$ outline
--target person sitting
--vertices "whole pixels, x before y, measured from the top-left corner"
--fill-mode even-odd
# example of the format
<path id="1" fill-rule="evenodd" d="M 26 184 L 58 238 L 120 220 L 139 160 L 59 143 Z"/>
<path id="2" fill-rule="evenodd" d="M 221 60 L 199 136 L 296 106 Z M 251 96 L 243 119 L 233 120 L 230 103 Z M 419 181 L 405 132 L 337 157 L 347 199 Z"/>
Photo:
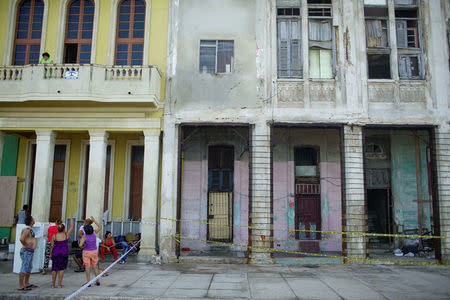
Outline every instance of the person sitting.
<path id="1" fill-rule="evenodd" d="M 125 241 L 121 242 L 124 250 L 124 255 L 119 263 L 124 264 L 128 256 L 134 253 L 135 256 L 139 251 L 140 249 L 140 233 L 133 235 L 130 231 L 125 237 Z M 130 252 L 127 251 L 130 250 Z M 132 248 L 131 250 L 129 249 Z"/>
<path id="2" fill-rule="evenodd" d="M 103 262 L 104 258 L 104 254 L 107 253 L 113 253 L 115 260 L 117 260 L 117 251 L 115 246 L 116 246 L 114 239 L 110 231 L 107 231 L 105 234 L 103 239 L 100 245 L 101 247 L 101 259 Z"/>
<path id="3" fill-rule="evenodd" d="M 73 241 L 72 244 L 71 243 L 73 249 L 75 249 L 73 253 L 73 258 L 75 262 L 78 266 L 78 268 L 73 271 L 78 272 L 84 272 L 85 270 L 82 259 L 82 249 L 80 248 L 79 247 L 78 241 Z"/>

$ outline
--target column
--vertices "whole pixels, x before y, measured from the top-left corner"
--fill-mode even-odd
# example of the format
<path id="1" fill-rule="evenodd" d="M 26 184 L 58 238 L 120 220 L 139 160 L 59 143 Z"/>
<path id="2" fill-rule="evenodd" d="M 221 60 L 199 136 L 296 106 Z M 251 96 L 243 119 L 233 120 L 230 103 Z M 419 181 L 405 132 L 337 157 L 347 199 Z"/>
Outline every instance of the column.
<path id="1" fill-rule="evenodd" d="M 177 132 L 178 128 L 169 115 L 166 115 L 164 120 L 163 155 L 162 160 L 164 163 L 162 164 L 161 185 L 161 215 L 159 231 L 160 237 L 160 241 L 159 245 L 161 258 L 166 262 L 169 261 L 176 261 L 176 254 L 175 250 L 176 246 L 176 241 L 175 237 L 176 233 L 176 222 L 174 221 L 163 219 L 165 218 L 172 219 L 176 219 L 177 213 L 177 202 L 178 154 L 178 140 L 179 138 Z"/>
<path id="2" fill-rule="evenodd" d="M 4 142 L 5 133 L 4 131 L 0 131 L 0 174 L 1 174 L 2 158 Z"/>
<path id="3" fill-rule="evenodd" d="M 256 123 L 252 135 L 251 157 L 252 179 L 252 193 L 251 206 L 252 210 L 251 215 L 251 242 L 251 247 L 271 248 L 271 242 L 272 238 L 271 233 L 271 185 L 270 187 L 271 179 L 270 138 L 270 128 L 268 124 L 264 122 Z M 250 259 L 251 263 L 272 263 L 271 255 L 270 251 L 252 248 L 250 251 Z"/>
<path id="4" fill-rule="evenodd" d="M 32 215 L 37 222 L 48 222 L 50 213 L 53 167 L 54 153 L 56 134 L 53 130 L 36 130 L 37 137 L 36 142 L 36 155 L 35 170 L 33 188 L 33 194 Z"/>
<path id="5" fill-rule="evenodd" d="M 346 221 L 345 232 L 366 232 L 364 185 L 363 149 L 362 146 L 362 127 L 358 126 L 345 126 L 344 131 L 345 182 L 346 210 Z M 347 235 L 342 237 L 346 239 L 346 253 L 343 254 L 349 257 L 366 258 L 366 240 L 365 236 L 355 235 Z M 348 263 L 359 263 L 364 262 L 363 260 L 349 260 Z"/>
<path id="6" fill-rule="evenodd" d="M 99 130 L 89 130 L 90 140 L 89 162 L 88 181 L 88 186 L 86 210 L 86 217 L 93 216 L 99 223 L 103 222 L 104 199 L 105 179 L 106 157 L 107 144 L 109 133 Z"/>
<path id="7" fill-rule="evenodd" d="M 159 167 L 160 129 L 156 130 L 145 130 L 144 133 L 145 138 L 144 153 L 143 179 L 142 208 L 142 216 L 141 233 L 142 242 L 138 259 L 148 261 L 148 256 L 155 254 L 156 236 L 156 229 L 158 202 L 158 183 Z"/>
<path id="8" fill-rule="evenodd" d="M 450 236 L 450 162 L 450 126 L 444 123 L 437 128 L 436 133 L 436 156 L 438 184 L 438 194 L 440 218 L 440 236 Z M 445 239 L 441 239 L 441 248 L 442 260 L 444 264 L 450 264 L 450 238 Z"/>

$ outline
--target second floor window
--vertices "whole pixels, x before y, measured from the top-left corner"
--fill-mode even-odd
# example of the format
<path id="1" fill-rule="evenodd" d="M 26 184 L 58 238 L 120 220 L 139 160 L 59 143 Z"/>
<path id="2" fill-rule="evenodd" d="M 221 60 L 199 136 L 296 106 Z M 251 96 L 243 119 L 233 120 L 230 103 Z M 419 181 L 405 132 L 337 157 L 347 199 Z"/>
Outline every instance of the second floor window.
<path id="1" fill-rule="evenodd" d="M 202 73 L 227 73 L 231 72 L 232 68 L 233 61 L 234 55 L 234 41 L 220 40 L 200 40 L 200 56 L 199 71 Z"/>
<path id="2" fill-rule="evenodd" d="M 19 6 L 18 11 L 16 30 L 14 47 L 13 62 L 14 65 L 22 65 L 38 63 L 40 56 L 40 48 L 42 28 L 44 7 L 44 3 L 39 0 L 27 0 L 21 2 Z"/>
<path id="3" fill-rule="evenodd" d="M 124 0 L 119 4 L 118 11 L 118 21 L 116 41 L 115 62 L 116 65 L 142 65 L 143 61 L 144 36 L 145 28 L 145 9 L 146 9 L 144 0 Z"/>
<path id="4" fill-rule="evenodd" d="M 277 8 L 278 52 L 278 76 L 281 78 L 302 78 L 302 68 L 301 35 L 301 29 L 300 8 Z"/>
<path id="5" fill-rule="evenodd" d="M 92 36 L 94 15 L 95 6 L 93 0 L 75 0 L 70 3 L 68 9 L 64 56 L 64 63 L 90 63 L 91 53 Z"/>

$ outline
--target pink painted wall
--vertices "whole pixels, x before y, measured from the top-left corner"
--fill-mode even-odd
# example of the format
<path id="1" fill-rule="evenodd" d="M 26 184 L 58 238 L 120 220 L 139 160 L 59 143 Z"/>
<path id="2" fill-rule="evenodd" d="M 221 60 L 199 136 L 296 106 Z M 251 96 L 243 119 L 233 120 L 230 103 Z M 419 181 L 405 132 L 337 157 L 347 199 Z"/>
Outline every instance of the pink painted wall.
<path id="1" fill-rule="evenodd" d="M 182 223 L 182 236 L 195 239 L 203 240 L 207 240 L 207 205 L 208 177 L 207 160 L 199 161 L 185 161 L 183 165 L 182 213 L 182 219 L 187 221 Z M 233 221 L 233 244 L 248 245 L 248 204 L 249 172 L 248 161 L 235 161 L 234 166 Z M 217 244 L 209 244 L 198 240 L 182 239 L 181 244 L 181 248 L 189 248 L 192 250 L 208 250 Z M 235 251 L 246 251 L 247 248 L 231 246 L 231 249 Z"/>
<path id="2" fill-rule="evenodd" d="M 294 251 L 300 251 L 299 241 L 295 239 L 295 198 L 295 173 L 293 153 L 295 146 L 303 145 L 314 145 L 320 147 L 321 200 L 321 218 L 323 231 L 341 231 L 342 227 L 341 222 L 342 215 L 341 204 L 341 179 L 338 144 L 339 140 L 339 136 L 335 133 L 321 130 L 276 129 L 274 136 L 274 145 L 273 182 L 274 238 L 274 248 Z M 323 234 L 319 244 L 321 251 L 327 251 L 338 252 L 342 251 L 342 239 L 341 235 L 333 234 Z"/>

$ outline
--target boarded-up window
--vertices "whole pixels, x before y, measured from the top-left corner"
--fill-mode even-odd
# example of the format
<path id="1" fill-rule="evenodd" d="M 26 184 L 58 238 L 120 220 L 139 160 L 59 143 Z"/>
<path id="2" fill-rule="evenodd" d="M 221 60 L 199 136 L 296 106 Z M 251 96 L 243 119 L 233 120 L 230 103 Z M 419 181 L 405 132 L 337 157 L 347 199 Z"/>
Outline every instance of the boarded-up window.
<path id="1" fill-rule="evenodd" d="M 234 41 L 218 40 L 201 40 L 200 43 L 199 68 L 199 71 L 203 73 L 227 73 L 231 72 L 234 55 Z"/>
<path id="2" fill-rule="evenodd" d="M 94 11 L 95 8 L 93 0 L 75 0 L 70 3 L 68 7 L 68 12 L 66 32 L 64 60 L 65 63 L 90 63 L 91 53 L 92 33 L 93 29 Z"/>
<path id="3" fill-rule="evenodd" d="M 43 17 L 44 7 L 43 1 L 37 0 L 27 0 L 22 2 L 19 6 L 17 19 L 13 59 L 13 64 L 18 65 L 35 64 L 39 62 L 41 37 Z"/>

